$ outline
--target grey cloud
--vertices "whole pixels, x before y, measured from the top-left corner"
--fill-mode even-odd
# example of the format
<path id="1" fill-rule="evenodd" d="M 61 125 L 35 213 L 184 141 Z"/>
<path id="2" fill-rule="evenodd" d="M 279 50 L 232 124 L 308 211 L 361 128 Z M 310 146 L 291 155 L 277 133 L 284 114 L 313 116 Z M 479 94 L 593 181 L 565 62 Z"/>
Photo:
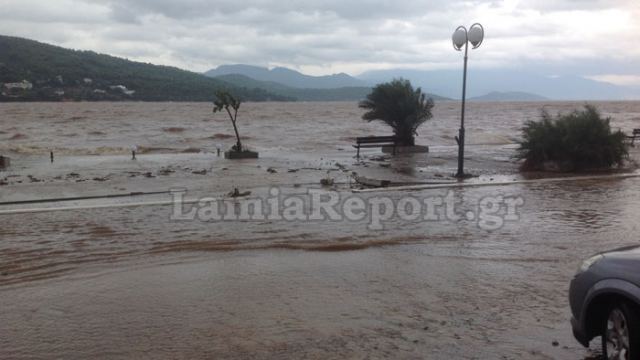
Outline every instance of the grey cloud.
<path id="1" fill-rule="evenodd" d="M 555 0 L 529 0 L 521 3 L 521 7 L 525 9 L 535 9 L 543 12 L 558 11 L 585 10 L 599 10 L 620 7 L 628 7 L 633 6 L 636 0 L 565 0 L 561 1 Z"/>
<path id="2" fill-rule="evenodd" d="M 138 15 L 130 9 L 120 4 L 114 4 L 110 7 L 112 19 L 120 23 L 136 24 L 140 23 Z"/>
<path id="3" fill-rule="evenodd" d="M 580 9 L 595 15 L 606 9 L 622 9 L 640 14 L 636 0 L 532 0 L 515 2 L 467 0 L 405 1 L 373 0 L 351 1 L 340 0 L 283 2 L 274 0 L 218 1 L 190 0 L 58 0 L 66 4 L 66 9 L 53 5 L 51 1 L 1 0 L 6 2 L 6 12 L 0 14 L 0 33 L 29 37 L 70 47 L 89 49 L 138 60 L 177 66 L 200 71 L 225 63 L 281 64 L 298 68 L 333 68 L 336 63 L 360 71 L 382 66 L 415 67 L 451 67 L 460 63 L 460 54 L 452 50 L 449 39 L 452 30 L 459 24 L 468 25 L 476 21 L 483 22 L 487 30 L 487 40 L 482 48 L 472 53 L 474 66 L 491 67 L 518 66 L 544 66 L 544 71 L 569 71 L 571 67 L 565 64 L 599 64 L 574 68 L 594 73 L 594 67 L 611 68 L 601 72 L 612 73 L 620 62 L 640 63 L 640 54 L 635 48 L 629 31 L 620 31 L 614 39 L 603 42 L 602 37 L 610 34 L 584 36 L 571 27 L 572 18 L 564 19 L 563 11 Z M 564 46 L 563 41 L 570 42 L 570 46 Z"/>
<path id="4" fill-rule="evenodd" d="M 160 14 L 169 18 L 181 19 L 213 16 L 217 14 L 232 16 L 254 8 L 273 15 L 292 13 L 311 14 L 325 13 L 334 14 L 338 17 L 352 20 L 378 18 L 415 17 L 428 12 L 441 10 L 449 6 L 463 7 L 470 2 L 460 0 L 448 1 L 444 0 L 432 1 L 407 0 L 402 2 L 389 0 L 363 0 L 356 2 L 340 0 L 327 0 L 323 1 L 309 0 L 303 0 L 292 2 L 260 0 L 237 1 L 233 0 L 206 1 L 202 0 L 185 0 L 181 1 L 165 0 L 111 0 L 110 6 L 127 9 L 141 16 L 148 14 Z"/>
<path id="5" fill-rule="evenodd" d="M 41 23 L 61 23 L 72 24 L 101 23 L 107 20 L 109 11 L 107 7 L 95 3 L 91 3 L 81 0 L 62 0 L 57 2 L 47 1 L 2 0 L 0 18 L 1 21 L 22 21 L 36 24 Z"/>

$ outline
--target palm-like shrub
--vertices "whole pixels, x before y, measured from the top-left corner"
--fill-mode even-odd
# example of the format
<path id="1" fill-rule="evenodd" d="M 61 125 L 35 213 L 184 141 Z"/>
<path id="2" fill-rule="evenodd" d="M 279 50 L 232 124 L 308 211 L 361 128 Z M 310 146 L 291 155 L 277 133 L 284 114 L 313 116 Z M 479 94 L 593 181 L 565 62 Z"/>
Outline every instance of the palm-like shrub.
<path id="1" fill-rule="evenodd" d="M 359 107 L 368 110 L 362 118 L 367 121 L 380 120 L 392 127 L 394 133 L 403 145 L 414 145 L 418 127 L 428 120 L 432 117 L 431 110 L 434 106 L 432 98 L 427 98 L 420 88 L 414 89 L 408 80 L 400 79 L 396 79 L 391 82 L 380 84 L 374 87 L 369 95 L 364 100 L 359 103 Z"/>
<path id="2" fill-rule="evenodd" d="M 528 169 L 542 169 L 547 163 L 552 162 L 560 168 L 569 171 L 610 167 L 614 165 L 621 165 L 628 154 L 628 146 L 625 141 L 625 134 L 620 131 L 612 132 L 610 125 L 610 118 L 603 118 L 594 106 L 586 105 L 583 111 L 577 110 L 565 115 L 559 115 L 554 118 L 546 111 L 542 111 L 542 119 L 538 121 L 528 121 L 522 129 L 522 139 L 517 154 L 517 158 L 525 160 L 523 168 Z"/>

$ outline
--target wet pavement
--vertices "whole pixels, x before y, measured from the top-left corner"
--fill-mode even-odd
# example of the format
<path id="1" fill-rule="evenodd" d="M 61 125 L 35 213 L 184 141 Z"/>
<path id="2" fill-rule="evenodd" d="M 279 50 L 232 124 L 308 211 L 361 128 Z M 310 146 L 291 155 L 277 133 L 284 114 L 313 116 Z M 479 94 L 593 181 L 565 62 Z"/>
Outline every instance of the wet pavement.
<path id="1" fill-rule="evenodd" d="M 294 126 L 312 112 L 319 128 L 330 128 L 321 140 L 301 124 L 291 132 L 298 140 L 260 142 L 255 134 L 281 133 L 272 109 L 261 116 L 258 107 L 251 111 L 265 122 L 249 126 L 248 136 L 258 143 L 261 159 L 233 162 L 212 155 L 211 139 L 200 127 L 229 125 L 195 109 L 184 131 L 174 129 L 186 104 L 175 109 L 165 103 L 150 111 L 147 104 L 110 108 L 104 117 L 89 106 L 75 104 L 50 113 L 12 104 L 12 117 L 35 117 L 33 121 L 52 121 L 54 125 L 40 133 L 34 122 L 24 122 L 0 129 L 6 134 L 23 133 L 27 138 L 9 143 L 13 167 L 0 174 L 0 202 L 159 191 L 164 193 L 118 198 L 0 205 L 0 358 L 338 358 L 587 359 L 598 353 L 581 347 L 571 336 L 567 295 L 569 282 L 582 259 L 604 250 L 638 243 L 639 177 L 604 176 L 551 182 L 534 180 L 562 176 L 558 174 L 520 174 L 511 138 L 518 125 L 509 122 L 516 113 L 535 115 L 535 106 L 511 103 L 500 110 L 478 104 L 479 122 L 499 121 L 495 134 L 476 130 L 476 143 L 468 147 L 467 170 L 477 175 L 466 184 L 484 183 L 493 185 L 357 192 L 353 174 L 405 185 L 451 182 L 457 155 L 444 128 L 420 140 L 435 144 L 429 154 L 389 157 L 375 149 L 356 160 L 349 144 L 371 124 L 342 124 L 360 115 L 345 104 L 329 110 L 295 104 L 284 115 L 287 126 Z M 343 200 L 357 198 L 370 205 L 384 198 L 396 205 L 442 199 L 454 201 L 454 217 L 441 208 L 434 218 L 400 216 L 400 211 L 373 227 L 372 213 L 361 219 L 292 219 L 174 220 L 171 189 L 184 188 L 188 199 L 212 198 L 228 200 L 234 210 L 243 202 L 227 195 L 234 187 L 251 192 L 246 198 L 265 202 L 276 187 L 280 198 L 306 197 L 310 190 L 333 194 Z M 621 127 L 637 121 L 636 103 L 612 103 L 609 112 L 619 114 Z M 46 136 L 58 136 L 55 146 L 60 155 L 52 165 L 46 156 Z M 147 117 L 155 120 L 134 131 L 127 123 L 115 124 L 111 114 L 121 121 Z M 512 217 L 503 206 L 492 210 L 490 204 L 504 205 L 503 199 L 523 200 Z M 148 147 L 132 162 L 126 148 L 133 141 Z M 322 188 L 319 179 L 333 177 L 336 186 Z M 453 107 L 445 103 L 440 115 L 454 117 Z M 634 162 L 616 174 L 635 174 Z M 88 134 L 79 141 L 69 140 L 80 130 Z M 202 153 L 181 153 L 187 147 L 201 148 Z M 183 211 L 200 205 L 192 200 Z M 632 160 L 638 160 L 638 149 L 632 150 Z"/>
<path id="2" fill-rule="evenodd" d="M 568 283 L 581 260 L 598 251 L 636 243 L 640 178 L 625 178 L 456 189 L 459 210 L 464 212 L 486 196 L 521 196 L 525 201 L 518 220 L 506 222 L 499 230 L 482 230 L 474 220 L 425 222 L 391 219 L 381 231 L 370 232 L 367 221 L 326 222 L 244 221 L 233 222 L 169 221 L 171 206 L 72 210 L 30 214 L 3 215 L 1 298 L 2 343 L 0 357 L 91 357 L 101 353 L 113 358 L 162 357 L 252 356 L 267 358 L 307 356 L 315 358 L 351 357 L 452 358 L 584 358 L 592 355 L 571 338 L 567 297 Z M 447 188 L 410 193 L 419 197 L 446 195 Z M 392 198 L 406 197 L 406 192 L 390 192 Z"/>

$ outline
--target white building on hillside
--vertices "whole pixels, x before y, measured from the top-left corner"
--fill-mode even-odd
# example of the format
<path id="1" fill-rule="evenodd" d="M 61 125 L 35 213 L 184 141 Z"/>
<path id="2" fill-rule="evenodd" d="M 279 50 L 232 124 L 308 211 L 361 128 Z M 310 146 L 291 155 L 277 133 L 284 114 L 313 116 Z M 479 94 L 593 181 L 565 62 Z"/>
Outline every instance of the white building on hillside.
<path id="1" fill-rule="evenodd" d="M 28 80 L 23 80 L 22 82 L 14 83 L 6 83 L 5 82 L 4 87 L 9 90 L 19 89 L 24 90 L 29 90 L 33 88 L 33 84 L 27 81 Z"/>

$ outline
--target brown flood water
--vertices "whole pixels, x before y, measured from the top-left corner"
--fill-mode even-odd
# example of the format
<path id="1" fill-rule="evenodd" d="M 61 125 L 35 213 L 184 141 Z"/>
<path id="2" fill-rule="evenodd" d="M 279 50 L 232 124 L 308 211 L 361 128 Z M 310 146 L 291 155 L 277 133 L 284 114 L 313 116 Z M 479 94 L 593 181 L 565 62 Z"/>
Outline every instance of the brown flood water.
<path id="1" fill-rule="evenodd" d="M 370 230 L 368 221 L 170 221 L 171 206 L 118 207 L 0 215 L 0 358 L 375 358 L 492 359 L 496 358 L 583 359 L 592 355 L 571 338 L 567 297 L 568 283 L 582 259 L 598 251 L 637 243 L 640 197 L 638 178 L 609 179 L 452 189 L 461 212 L 472 210 L 487 196 L 517 196 L 525 200 L 518 218 L 493 231 L 480 228 L 477 220 L 431 221 L 388 220 L 382 230 Z M 355 104 L 301 104 L 247 104 L 245 132 L 249 143 L 266 155 L 264 159 L 240 165 L 214 161 L 212 176 L 202 178 L 177 172 L 165 178 L 128 180 L 131 165 L 91 155 L 119 156 L 133 143 L 159 153 L 143 166 L 163 166 L 177 158 L 194 168 L 204 161 L 201 154 L 170 156 L 191 147 L 214 151 L 211 136 L 228 146 L 229 127 L 225 118 L 211 120 L 210 109 L 204 104 L 0 104 L 5 115 L 0 124 L 1 137 L 25 136 L 1 142 L 2 152 L 9 151 L 19 162 L 12 175 L 36 174 L 44 183 L 14 183 L 0 188 L 2 198 L 29 198 L 124 186 L 135 180 L 139 187 L 154 189 L 180 184 L 190 189 L 197 184 L 207 195 L 230 178 L 263 197 L 267 185 L 279 185 L 291 193 L 308 188 L 291 186 L 317 177 L 287 173 L 287 167 L 309 162 L 340 161 L 357 170 L 349 148 L 353 136 L 388 133 L 384 126 L 361 124 Z M 524 119 L 535 118 L 542 104 L 471 104 L 474 124 L 469 164 L 488 174 L 515 175 L 511 145 Z M 408 163 L 408 167 L 437 167 L 443 174 L 455 167 L 455 149 L 450 146 L 458 104 L 443 103 L 436 108 L 434 120 L 423 129 L 419 142 L 435 146 L 426 163 Z M 599 104 L 615 125 L 625 129 L 639 127 L 640 102 Z M 109 181 L 80 183 L 52 179 L 54 171 L 122 174 Z M 54 168 L 42 169 L 38 157 L 52 147 L 65 156 Z M 417 198 L 448 195 L 449 188 L 409 192 Z M 581 104 L 551 103 L 550 111 L 567 110 Z M 279 172 L 266 177 L 264 168 L 277 163 Z M 409 193 L 397 191 L 383 194 L 397 200 Z M 371 165 L 381 175 L 388 169 Z M 365 200 L 380 194 L 360 194 Z"/>

